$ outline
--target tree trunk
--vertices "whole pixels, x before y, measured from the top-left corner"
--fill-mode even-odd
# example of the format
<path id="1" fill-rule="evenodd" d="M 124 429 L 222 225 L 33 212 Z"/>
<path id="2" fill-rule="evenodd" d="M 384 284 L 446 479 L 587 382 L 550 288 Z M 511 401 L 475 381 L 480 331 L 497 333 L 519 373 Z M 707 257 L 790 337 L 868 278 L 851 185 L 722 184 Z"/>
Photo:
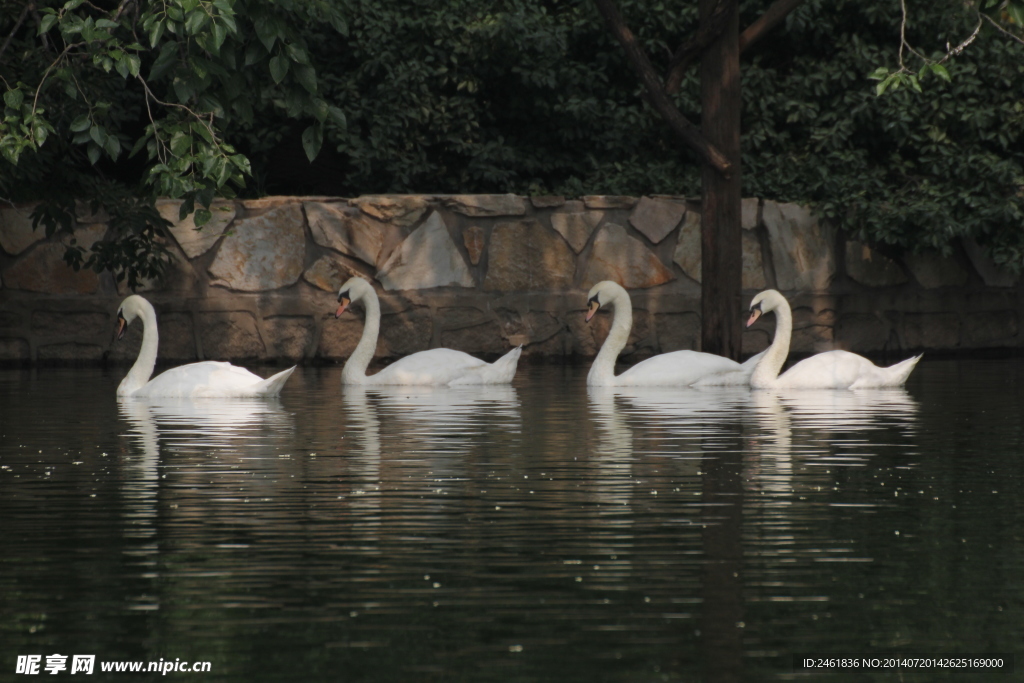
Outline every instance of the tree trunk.
<path id="1" fill-rule="evenodd" d="M 731 171 L 726 175 L 705 162 L 702 167 L 702 350 L 739 360 L 741 354 L 742 318 L 741 283 L 741 210 L 740 123 L 741 105 L 737 0 L 700 0 L 699 10 L 702 23 L 710 21 L 720 3 L 726 6 L 725 27 L 703 52 L 700 66 L 702 113 L 702 132 L 705 138 L 726 157 Z"/>

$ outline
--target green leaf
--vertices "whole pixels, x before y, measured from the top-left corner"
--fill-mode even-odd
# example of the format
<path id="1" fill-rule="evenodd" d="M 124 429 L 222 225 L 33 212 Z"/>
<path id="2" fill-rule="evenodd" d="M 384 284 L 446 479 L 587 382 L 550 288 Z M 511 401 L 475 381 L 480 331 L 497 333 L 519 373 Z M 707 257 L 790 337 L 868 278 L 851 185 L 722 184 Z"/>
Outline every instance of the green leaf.
<path id="1" fill-rule="evenodd" d="M 294 74 L 299 83 L 311 94 L 316 94 L 317 90 L 317 81 L 315 69 L 311 66 L 305 65 L 295 65 L 293 69 Z"/>
<path id="2" fill-rule="evenodd" d="M 70 130 L 73 132 L 79 132 L 87 130 L 91 125 L 91 121 L 88 115 L 84 114 L 77 117 L 70 125 Z"/>
<path id="3" fill-rule="evenodd" d="M 164 33 L 166 26 L 165 21 L 157 20 L 149 30 L 149 39 L 151 47 L 155 48 Z"/>
<path id="4" fill-rule="evenodd" d="M 268 52 L 271 51 L 277 38 L 279 28 L 276 21 L 271 17 L 264 15 L 255 19 L 254 26 L 258 36 Z"/>
<path id="5" fill-rule="evenodd" d="M 47 14 L 43 16 L 39 26 L 38 35 L 41 35 L 49 31 L 58 22 L 58 17 L 54 14 Z"/>
<path id="6" fill-rule="evenodd" d="M 158 80 L 168 73 L 177 61 L 177 52 L 179 45 L 175 42 L 171 41 L 164 44 L 161 49 L 159 54 L 154 62 L 149 74 L 148 80 L 153 81 Z"/>
<path id="7" fill-rule="evenodd" d="M 16 88 L 15 89 L 7 90 L 4 95 L 4 101 L 7 106 L 13 109 L 20 109 L 24 98 L 23 92 L 20 89 Z"/>
<path id="8" fill-rule="evenodd" d="M 947 69 L 941 64 L 931 64 L 931 71 L 937 76 L 943 80 L 947 82 L 951 82 L 951 78 L 949 73 Z"/>
<path id="9" fill-rule="evenodd" d="M 193 218 L 194 225 L 198 228 L 203 226 L 212 219 L 212 213 L 209 209 L 201 208 L 195 211 Z"/>
<path id="10" fill-rule="evenodd" d="M 170 147 L 173 154 L 180 157 L 189 152 L 192 146 L 192 137 L 183 131 L 178 131 L 171 137 Z"/>
<path id="11" fill-rule="evenodd" d="M 269 64 L 271 75 L 275 83 L 280 84 L 287 75 L 289 68 L 289 62 L 284 56 L 279 54 L 271 58 Z"/>
<path id="12" fill-rule="evenodd" d="M 116 160 L 120 153 L 121 149 L 120 142 L 116 136 L 111 135 L 107 137 L 104 147 L 107 153 L 112 159 Z"/>
<path id="13" fill-rule="evenodd" d="M 98 162 L 101 155 L 101 148 L 97 145 L 90 143 L 87 149 L 87 155 L 89 160 L 92 165 L 94 165 Z"/>
<path id="14" fill-rule="evenodd" d="M 214 138 L 206 124 L 199 121 L 192 121 L 190 124 L 191 131 L 199 136 L 208 143 L 212 145 L 214 144 Z"/>
<path id="15" fill-rule="evenodd" d="M 323 129 L 321 124 L 317 123 L 305 129 L 301 136 L 303 148 L 309 161 L 313 162 L 321 149 L 323 141 Z"/>
<path id="16" fill-rule="evenodd" d="M 1008 13 L 1018 29 L 1024 28 L 1024 3 L 1016 2 L 1011 1 L 1007 3 L 1006 9 Z"/>
<path id="17" fill-rule="evenodd" d="M 107 134 L 105 130 L 102 126 L 94 125 L 89 130 L 90 137 L 96 145 L 102 148 L 105 144 L 107 138 Z"/>

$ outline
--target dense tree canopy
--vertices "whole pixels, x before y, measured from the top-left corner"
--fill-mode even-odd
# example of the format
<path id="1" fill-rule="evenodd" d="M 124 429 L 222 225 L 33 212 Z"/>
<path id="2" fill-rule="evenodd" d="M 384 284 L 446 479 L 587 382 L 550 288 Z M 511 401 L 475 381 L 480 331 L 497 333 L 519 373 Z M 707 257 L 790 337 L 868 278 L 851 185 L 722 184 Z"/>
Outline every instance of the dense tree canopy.
<path id="1" fill-rule="evenodd" d="M 154 194 L 182 196 L 201 209 L 214 194 L 432 192 L 699 194 L 700 166 L 644 104 L 638 84 L 592 4 L 586 1 L 456 0 L 442 6 L 422 0 L 212 0 L 125 0 L 121 3 L 40 1 L 27 13 L 21 0 L 0 0 L 0 72 L 5 90 L 0 195 L 11 201 L 81 196 L 127 207 L 119 233 L 135 245 L 92 264 L 121 270 L 150 247 L 159 223 L 145 207 Z M 901 66 L 901 3 L 897 0 L 807 0 L 773 34 L 743 55 L 743 193 L 811 204 L 857 237 L 893 248 L 949 250 L 958 236 L 969 236 L 990 247 L 996 260 L 1018 271 L 1024 264 L 1024 45 L 985 23 L 968 49 L 881 96 L 871 74 L 893 73 Z M 906 39 L 922 57 L 939 59 L 976 29 L 976 17 L 958 0 L 907 2 Z M 697 26 L 696 7 L 631 0 L 618 5 L 663 74 L 674 47 Z M 699 121 L 699 85 L 691 71 L 675 96 L 679 109 Z M 741 2 L 741 25 L 751 23 L 770 2 Z M 1004 11 L 1004 26 L 1017 26 Z"/>

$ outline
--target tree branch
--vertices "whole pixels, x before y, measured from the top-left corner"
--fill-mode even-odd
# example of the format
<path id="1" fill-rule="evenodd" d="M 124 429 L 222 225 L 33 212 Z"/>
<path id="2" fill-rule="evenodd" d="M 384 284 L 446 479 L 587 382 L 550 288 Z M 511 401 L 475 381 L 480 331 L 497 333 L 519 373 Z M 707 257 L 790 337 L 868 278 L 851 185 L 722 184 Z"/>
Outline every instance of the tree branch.
<path id="1" fill-rule="evenodd" d="M 719 3 L 709 20 L 710 31 L 705 31 L 703 26 L 677 50 L 670 64 L 666 80 L 666 93 L 673 94 L 678 91 L 686 71 L 700 55 L 711 41 L 721 32 L 723 22 L 722 5 Z M 739 49 L 741 53 L 773 28 L 804 1 L 802 0 L 776 0 L 757 20 L 743 31 L 739 37 Z"/>
<path id="2" fill-rule="evenodd" d="M 29 2 L 23 9 L 13 28 L 0 48 L 0 58 L 8 47 L 14 36 L 20 28 L 29 12 L 34 9 L 34 2 Z"/>
<path id="3" fill-rule="evenodd" d="M 611 32 L 621 44 L 626 54 L 627 60 L 644 85 L 648 103 L 663 117 L 670 127 L 687 145 L 701 156 L 702 160 L 724 175 L 728 175 L 731 169 L 731 164 L 721 151 L 707 141 L 696 126 L 684 117 L 670 100 L 648 58 L 627 26 L 612 0 L 594 0 L 595 4 L 605 19 Z"/>

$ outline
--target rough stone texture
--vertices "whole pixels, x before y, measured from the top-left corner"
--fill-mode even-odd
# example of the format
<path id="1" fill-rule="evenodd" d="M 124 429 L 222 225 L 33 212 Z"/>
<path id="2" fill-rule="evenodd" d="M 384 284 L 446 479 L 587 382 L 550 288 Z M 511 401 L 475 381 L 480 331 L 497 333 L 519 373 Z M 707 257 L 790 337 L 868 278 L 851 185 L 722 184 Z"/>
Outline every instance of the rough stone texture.
<path id="1" fill-rule="evenodd" d="M 0 338 L 0 361 L 10 362 L 15 361 L 25 362 L 30 360 L 30 349 L 27 339 L 19 338 L 6 337 L 8 338 Z"/>
<path id="2" fill-rule="evenodd" d="M 836 347 L 841 349 L 854 351 L 860 353 L 868 353 L 886 350 L 895 345 L 895 341 L 892 337 L 892 327 L 889 321 L 880 316 L 863 313 L 849 313 L 840 317 L 837 323 L 835 331 Z"/>
<path id="3" fill-rule="evenodd" d="M 574 211 L 565 213 L 552 213 L 550 217 L 552 227 L 563 237 L 578 255 L 586 245 L 592 233 L 605 214 L 599 211 Z"/>
<path id="4" fill-rule="evenodd" d="M 638 201 L 636 197 L 608 195 L 591 195 L 582 197 L 585 206 L 589 209 L 632 209 Z"/>
<path id="5" fill-rule="evenodd" d="M 233 360 L 240 361 L 258 359 L 265 356 L 267 350 L 259 333 L 254 316 L 246 311 L 207 311 L 196 314 L 204 357 L 208 360 Z"/>
<path id="6" fill-rule="evenodd" d="M 835 323 L 835 312 L 829 309 L 822 310 L 815 312 L 812 308 L 805 306 L 796 306 L 793 310 L 793 330 L 790 348 L 792 352 L 804 354 L 815 353 L 835 349 L 834 329 Z"/>
<path id="7" fill-rule="evenodd" d="M 381 195 L 377 196 L 365 196 L 350 200 L 350 204 L 358 208 L 364 213 L 382 222 L 388 222 L 402 228 L 410 228 L 420 220 L 429 208 L 429 197 L 412 195 Z"/>
<path id="8" fill-rule="evenodd" d="M 322 330 L 316 354 L 319 358 L 335 360 L 347 359 L 355 348 L 362 334 L 363 324 L 357 317 L 346 314 L 339 319 L 335 319 L 332 313 L 324 319 Z"/>
<path id="9" fill-rule="evenodd" d="M 186 256 L 190 259 L 195 258 L 207 252 L 213 246 L 236 215 L 234 202 L 226 200 L 216 200 L 210 206 L 212 217 L 202 228 L 197 229 L 194 222 L 194 214 L 190 214 L 183 220 L 179 220 L 180 200 L 165 200 L 157 200 L 156 206 L 161 216 L 172 223 L 170 231 Z"/>
<path id="10" fill-rule="evenodd" d="M 392 255 L 377 274 L 377 278 L 385 290 L 409 290 L 448 286 L 473 287 L 475 283 L 467 265 L 455 245 L 440 214 L 434 211 L 422 225 L 411 234 Z"/>
<path id="11" fill-rule="evenodd" d="M 960 346 L 960 332 L 961 322 L 958 316 L 952 313 L 915 313 L 903 314 L 903 348 L 914 350 L 927 348 L 934 349 L 952 349 Z"/>
<path id="12" fill-rule="evenodd" d="M 32 313 L 31 320 L 31 331 L 36 334 L 45 334 L 51 340 L 96 340 L 100 338 L 112 336 L 114 332 L 114 325 L 109 314 L 94 312 L 53 312 L 37 310 Z M 141 328 L 141 323 L 135 324 Z"/>
<path id="13" fill-rule="evenodd" d="M 428 308 L 419 307 L 397 313 L 381 315 L 381 328 L 378 347 L 381 356 L 404 356 L 430 347 L 433 334 L 433 318 Z"/>
<path id="14" fill-rule="evenodd" d="M 594 239 L 589 262 L 581 283 L 582 289 L 588 289 L 598 282 L 605 280 L 615 281 L 627 289 L 650 288 L 675 279 L 670 270 L 644 245 L 638 240 L 629 236 L 624 227 L 614 224 L 606 224 Z"/>
<path id="15" fill-rule="evenodd" d="M 67 295 L 74 294 L 85 295 L 97 293 L 100 283 L 100 278 L 93 270 L 84 269 L 75 271 L 63 261 L 63 256 L 67 248 L 62 242 L 54 241 L 38 246 L 23 256 L 12 266 L 3 273 L 3 285 L 8 288 L 42 293 Z M 74 234 L 79 246 L 85 247 L 87 255 L 89 248 L 106 233 L 106 225 L 91 225 L 77 229 Z"/>
<path id="16" fill-rule="evenodd" d="M 337 293 L 342 285 L 353 276 L 364 275 L 355 268 L 338 257 L 326 255 L 321 257 L 303 273 L 302 279 L 319 289 L 333 293 Z"/>
<path id="17" fill-rule="evenodd" d="M 847 241 L 845 248 L 845 263 L 847 275 L 856 282 L 871 287 L 885 287 L 894 286 L 906 283 L 909 279 L 901 267 L 890 259 L 880 254 L 867 245 L 857 241 Z"/>
<path id="18" fill-rule="evenodd" d="M 780 290 L 826 291 L 835 275 L 835 257 L 833 251 L 833 230 L 819 224 L 809 209 L 799 205 L 764 201 L 762 220 L 769 233 L 772 256 L 778 285 Z"/>
<path id="19" fill-rule="evenodd" d="M 468 306 L 459 306 L 457 307 L 444 307 L 437 311 L 437 320 L 442 330 L 456 330 L 480 325 L 493 320 L 493 316 L 488 312 Z"/>
<path id="20" fill-rule="evenodd" d="M 158 365 L 155 374 L 160 372 L 160 364 L 171 362 L 175 363 L 195 361 L 198 357 L 196 350 L 195 340 L 191 315 L 187 313 L 173 312 L 163 313 L 158 310 L 158 327 L 159 337 L 157 361 Z M 123 339 L 113 342 L 109 349 L 107 359 L 112 362 L 128 365 L 134 362 L 140 351 L 143 333 L 143 327 L 138 321 L 129 326 Z M 111 322 L 110 334 L 114 329 L 114 323 Z"/>
<path id="21" fill-rule="evenodd" d="M 610 308 L 608 312 L 599 312 L 588 324 L 585 320 L 585 311 L 568 313 L 567 320 L 573 347 L 573 353 L 589 356 L 596 355 L 608 335 L 613 315 Z M 649 338 L 651 334 L 650 317 L 647 310 L 640 308 L 633 308 L 633 325 L 626 345 L 620 354 L 620 358 L 635 353 Z"/>
<path id="22" fill-rule="evenodd" d="M 1019 329 L 1017 312 L 1012 310 L 1004 310 L 1002 311 L 987 311 L 968 314 L 964 331 L 965 341 L 968 346 L 983 347 L 1004 344 L 1016 337 L 1019 333 Z"/>
<path id="23" fill-rule="evenodd" d="M 685 203 L 646 197 L 642 197 L 630 215 L 629 220 L 630 224 L 649 239 L 654 245 L 660 243 L 679 223 L 687 212 Z"/>
<path id="24" fill-rule="evenodd" d="M 974 240 L 964 239 L 963 244 L 966 253 L 972 265 L 982 278 L 986 286 L 995 287 L 1014 287 L 1020 282 L 1020 276 L 1001 268 L 993 262 L 986 248 L 980 246 Z"/>
<path id="25" fill-rule="evenodd" d="M 501 324 L 501 330 L 508 341 L 504 347 L 506 351 L 509 346 L 522 344 L 527 347 L 545 342 L 553 338 L 563 330 L 564 326 L 557 316 L 543 311 L 531 311 L 523 313 L 512 309 L 503 308 L 496 311 Z"/>
<path id="26" fill-rule="evenodd" d="M 273 290 L 294 284 L 302 274 L 306 247 L 302 210 L 298 204 L 287 204 L 260 216 L 237 221 L 230 235 L 225 237 L 209 270 L 214 279 L 211 284 L 220 285 L 234 290 L 253 292 Z"/>
<path id="27" fill-rule="evenodd" d="M 264 319 L 263 326 L 265 336 L 268 340 L 268 352 L 273 357 L 287 360 L 291 362 L 297 362 L 304 358 L 312 340 L 314 329 L 313 319 L 309 316 L 275 316 Z"/>
<path id="28" fill-rule="evenodd" d="M 760 199 L 756 198 L 745 198 L 741 200 L 741 228 L 745 230 L 751 230 L 757 227 L 759 223 L 759 218 L 758 213 L 760 205 Z"/>
<path id="29" fill-rule="evenodd" d="M 931 289 L 943 287 L 959 287 L 967 283 L 969 276 L 955 261 L 936 254 L 907 254 L 904 258 L 904 262 L 918 282 L 926 288 Z"/>
<path id="30" fill-rule="evenodd" d="M 358 210 L 339 204 L 307 202 L 304 206 L 312 237 L 317 244 L 354 257 L 370 265 L 376 265 L 384 242 L 384 227 L 382 223 L 365 215 Z"/>
<path id="31" fill-rule="evenodd" d="M 496 321 L 491 320 L 474 326 L 451 330 L 442 330 L 440 339 L 442 347 L 459 349 L 468 353 L 485 354 L 498 354 L 509 350 L 509 346 L 501 334 L 501 329 Z"/>
<path id="32" fill-rule="evenodd" d="M 534 207 L 538 209 L 556 208 L 564 205 L 567 202 L 563 196 L 540 196 L 538 197 L 531 197 L 531 202 Z"/>
<path id="33" fill-rule="evenodd" d="M 83 344 L 75 342 L 50 344 L 39 346 L 37 350 L 37 360 L 41 363 L 53 363 L 88 362 L 93 363 L 99 361 L 103 356 L 103 347 L 93 344 Z"/>
<path id="34" fill-rule="evenodd" d="M 469 255 L 471 264 L 475 266 L 478 264 L 483 253 L 485 246 L 484 229 L 479 226 L 472 226 L 463 231 L 463 241 Z"/>
<path id="35" fill-rule="evenodd" d="M 447 208 L 457 213 L 472 217 L 521 216 L 526 214 L 526 205 L 522 198 L 512 194 L 502 195 L 459 195 L 444 197 L 441 203 Z"/>
<path id="36" fill-rule="evenodd" d="M 20 254 L 33 244 L 45 238 L 45 227 L 40 225 L 38 229 L 33 229 L 32 222 L 30 216 L 35 206 L 12 208 L 0 208 L 0 248 L 11 256 Z"/>
<path id="37" fill-rule="evenodd" d="M 701 323 L 699 314 L 692 312 L 684 313 L 669 313 L 655 315 L 655 321 L 661 354 L 679 350 L 696 350 L 700 349 Z"/>
<path id="38" fill-rule="evenodd" d="M 483 286 L 486 291 L 517 291 L 562 290 L 571 288 L 575 265 L 574 255 L 568 245 L 555 233 L 534 220 L 498 223 L 492 232 L 488 253 L 488 270 Z"/>
<path id="39" fill-rule="evenodd" d="M 741 351 L 744 356 L 749 356 L 764 350 L 770 345 L 772 338 L 772 331 L 768 329 L 749 328 L 743 331 L 741 342 Z"/>
<path id="40" fill-rule="evenodd" d="M 761 291 L 766 288 L 767 282 L 765 277 L 761 244 L 756 233 L 749 231 L 744 231 L 741 238 L 742 262 L 742 288 L 748 290 L 752 289 Z"/>
<path id="41" fill-rule="evenodd" d="M 677 243 L 672 260 L 680 267 L 687 276 L 700 284 L 702 276 L 701 215 L 693 211 L 686 213 L 685 220 L 679 230 Z"/>

